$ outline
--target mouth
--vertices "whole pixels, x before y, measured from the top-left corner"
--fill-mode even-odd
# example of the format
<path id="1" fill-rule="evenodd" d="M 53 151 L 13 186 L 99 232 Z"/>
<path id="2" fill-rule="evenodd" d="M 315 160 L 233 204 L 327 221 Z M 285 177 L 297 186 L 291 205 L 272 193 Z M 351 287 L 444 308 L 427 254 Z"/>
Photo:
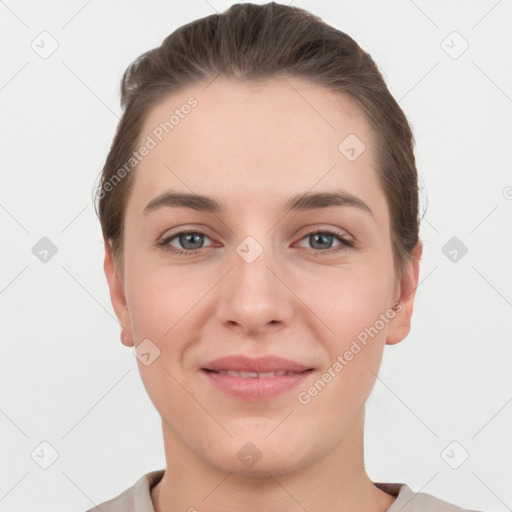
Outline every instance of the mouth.
<path id="1" fill-rule="evenodd" d="M 268 356 L 256 359 L 243 356 L 230 356 L 230 357 L 218 359 L 201 368 L 201 373 L 206 377 L 208 382 L 223 393 L 236 398 L 251 401 L 267 400 L 290 391 L 308 378 L 315 369 L 286 359 Z"/>
<path id="2" fill-rule="evenodd" d="M 202 369 L 208 371 L 219 372 L 239 372 L 244 377 L 254 377 L 261 374 L 275 374 L 270 376 L 282 376 L 282 372 L 299 373 L 312 369 L 311 367 L 292 360 L 270 355 L 254 358 L 239 354 L 216 359 L 206 364 Z"/>

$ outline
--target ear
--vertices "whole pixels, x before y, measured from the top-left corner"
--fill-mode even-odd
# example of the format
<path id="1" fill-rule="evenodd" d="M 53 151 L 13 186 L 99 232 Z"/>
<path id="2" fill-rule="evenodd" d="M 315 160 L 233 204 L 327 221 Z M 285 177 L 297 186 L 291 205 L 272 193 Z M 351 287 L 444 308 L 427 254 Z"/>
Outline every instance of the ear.
<path id="1" fill-rule="evenodd" d="M 110 292 L 111 301 L 116 315 L 120 323 L 122 329 L 126 334 L 121 337 L 122 343 L 127 346 L 134 346 L 131 327 L 130 316 L 125 296 L 124 289 L 123 279 L 115 263 L 110 243 L 105 239 L 105 250 L 104 269 Z"/>
<path id="2" fill-rule="evenodd" d="M 423 247 L 420 241 L 413 250 L 411 254 L 413 258 L 407 262 L 403 275 L 398 284 L 399 291 L 398 300 L 399 305 L 395 310 L 396 314 L 392 321 L 389 323 L 386 341 L 389 345 L 397 344 L 405 338 L 410 331 L 410 327 L 416 290 L 418 285 L 419 271 L 420 261 Z"/>

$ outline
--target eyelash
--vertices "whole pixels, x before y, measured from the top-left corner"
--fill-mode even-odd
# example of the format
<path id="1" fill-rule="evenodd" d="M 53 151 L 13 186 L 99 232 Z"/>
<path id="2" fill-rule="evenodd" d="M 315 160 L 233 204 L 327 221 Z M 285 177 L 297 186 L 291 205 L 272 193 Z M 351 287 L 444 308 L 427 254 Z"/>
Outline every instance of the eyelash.
<path id="1" fill-rule="evenodd" d="M 324 250 L 319 250 L 311 249 L 315 252 L 322 254 L 328 254 L 337 253 L 355 246 L 355 242 L 346 238 L 341 234 L 335 230 L 328 228 L 320 228 L 322 229 L 317 229 L 304 235 L 300 240 L 318 234 L 327 234 L 332 235 L 340 241 L 340 245 Z M 178 249 L 169 245 L 169 242 L 182 235 L 191 234 L 202 235 L 208 237 L 204 232 L 197 230 L 183 230 L 168 237 L 157 244 L 163 250 L 179 256 L 192 256 L 205 247 L 202 247 L 198 249 Z"/>

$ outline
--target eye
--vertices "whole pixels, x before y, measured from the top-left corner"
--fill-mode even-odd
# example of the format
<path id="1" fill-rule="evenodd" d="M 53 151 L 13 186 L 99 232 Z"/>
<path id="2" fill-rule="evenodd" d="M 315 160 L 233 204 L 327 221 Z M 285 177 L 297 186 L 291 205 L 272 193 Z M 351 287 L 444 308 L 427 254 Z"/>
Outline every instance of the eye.
<path id="1" fill-rule="evenodd" d="M 354 247 L 354 242 L 346 237 L 343 233 L 337 231 L 329 228 L 322 228 L 311 232 L 301 239 L 301 241 L 305 240 L 312 248 L 321 250 L 319 252 L 329 252 L 329 253 L 342 251 L 350 247 Z M 333 242 L 337 239 L 339 243 L 333 246 Z"/>
<path id="2" fill-rule="evenodd" d="M 204 238 L 211 240 L 204 232 L 188 230 L 190 231 L 182 231 L 174 234 L 168 237 L 158 244 L 164 249 L 176 254 L 189 255 L 193 254 L 197 251 L 204 247 Z M 177 246 L 173 244 L 179 244 Z"/>
<path id="3" fill-rule="evenodd" d="M 205 233 L 195 230 L 186 230 L 172 234 L 157 244 L 164 250 L 178 255 L 191 256 L 195 254 L 202 248 L 214 245 L 214 242 L 204 246 L 205 239 L 212 241 Z M 329 228 L 318 229 L 309 233 L 301 239 L 301 242 L 305 240 L 313 249 L 317 249 L 315 252 L 331 253 L 346 250 L 347 248 L 354 247 L 355 243 L 349 239 L 342 233 Z M 338 240 L 338 244 L 333 246 L 333 243 Z"/>

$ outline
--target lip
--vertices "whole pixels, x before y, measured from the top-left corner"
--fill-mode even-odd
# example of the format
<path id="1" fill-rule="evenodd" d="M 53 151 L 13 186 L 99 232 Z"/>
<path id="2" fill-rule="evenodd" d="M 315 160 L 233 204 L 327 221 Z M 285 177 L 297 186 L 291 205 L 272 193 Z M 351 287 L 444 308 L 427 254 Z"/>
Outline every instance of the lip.
<path id="1" fill-rule="evenodd" d="M 243 355 L 234 355 L 216 359 L 204 365 L 203 369 L 218 371 L 223 370 L 259 372 L 257 373 L 268 372 L 289 371 L 298 373 L 310 369 L 310 366 L 303 365 L 294 361 L 277 356 L 265 356 L 257 358 L 253 358 Z"/>
<path id="2" fill-rule="evenodd" d="M 291 360 L 275 356 L 268 356 L 257 358 L 252 358 L 240 355 L 234 355 L 217 359 L 206 364 L 201 370 L 209 382 L 219 390 L 233 397 L 249 401 L 258 401 L 271 399 L 294 388 L 303 382 L 314 369 Z M 281 373 L 288 372 L 284 375 L 268 376 L 261 377 L 250 376 L 244 377 L 217 372 L 228 372 L 255 372 L 260 374 L 271 372 Z"/>

